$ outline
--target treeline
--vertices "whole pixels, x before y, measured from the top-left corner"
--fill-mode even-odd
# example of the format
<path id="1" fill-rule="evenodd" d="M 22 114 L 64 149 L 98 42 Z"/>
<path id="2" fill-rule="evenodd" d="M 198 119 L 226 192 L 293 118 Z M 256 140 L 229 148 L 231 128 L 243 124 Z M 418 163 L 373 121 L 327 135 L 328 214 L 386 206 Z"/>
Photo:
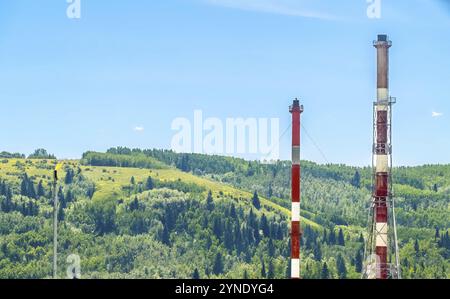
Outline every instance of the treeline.
<path id="1" fill-rule="evenodd" d="M 450 165 L 422 165 L 424 166 L 408 167 L 399 167 L 394 169 L 394 177 L 397 183 L 411 186 L 417 189 L 430 191 L 437 192 L 443 191 L 450 183 Z"/>
<path id="2" fill-rule="evenodd" d="M 144 155 L 158 160 L 170 166 L 173 166 L 185 172 L 208 173 L 223 173 L 235 171 L 238 166 L 245 160 L 211 155 L 193 154 L 181 154 L 168 150 L 149 149 L 145 150 L 137 149 L 131 149 L 124 147 L 118 147 L 107 150 L 107 153 L 117 155 Z"/>
<path id="3" fill-rule="evenodd" d="M 20 195 L 28 197 L 34 199 L 38 199 L 39 197 L 43 197 L 47 195 L 47 193 L 43 184 L 43 182 L 41 179 L 36 186 L 31 178 L 29 178 L 25 172 L 22 176 L 20 186 Z M 13 195 L 13 188 L 8 182 L 4 180 L 0 180 L 0 195 L 5 196 L 6 199 L 10 200 Z"/>
<path id="4" fill-rule="evenodd" d="M 34 200 L 26 197 L 15 197 L 14 199 L 5 197 L 0 195 L 0 211 L 5 213 L 9 213 L 15 211 L 20 213 L 25 216 L 39 216 L 39 207 L 38 203 Z"/>
<path id="5" fill-rule="evenodd" d="M 143 168 L 152 169 L 160 169 L 168 167 L 161 162 L 153 158 L 140 154 L 124 155 L 108 153 L 87 152 L 84 153 L 82 158 L 81 163 L 85 165 L 98 166 L 121 167 Z"/>
<path id="6" fill-rule="evenodd" d="M 173 181 L 163 181 L 153 177 L 149 176 L 144 182 L 136 182 L 135 178 L 131 176 L 130 184 L 126 186 L 122 186 L 122 188 L 129 196 L 133 194 L 137 194 L 155 189 L 160 189 L 165 188 L 179 191 L 185 193 L 201 193 L 207 190 L 203 187 L 192 183 L 188 183 L 184 182 L 180 179 Z"/>
<path id="7" fill-rule="evenodd" d="M 26 216 L 37 216 L 39 213 L 39 206 L 45 204 L 52 204 L 54 197 L 53 192 L 53 186 L 48 183 L 46 185 L 42 179 L 36 184 L 28 174 L 24 172 L 20 178 L 20 183 L 15 187 L 10 183 L 5 180 L 0 180 L 0 211 L 7 213 L 17 211 Z M 58 192 L 60 215 L 62 220 L 64 217 L 64 209 L 67 208 L 68 204 L 74 201 L 76 195 L 80 195 L 92 198 L 95 191 L 95 187 L 91 182 L 87 182 L 81 173 L 81 168 L 76 171 L 69 167 L 65 167 L 64 188 L 60 185 Z"/>
<path id="8" fill-rule="evenodd" d="M 33 153 L 28 156 L 28 159 L 56 159 L 56 156 L 47 152 L 47 150 L 40 148 L 42 149 L 36 149 Z M 4 151 L 0 152 L 0 158 L 7 159 L 25 159 L 26 155 L 25 154 L 17 153 L 12 153 Z"/>
<path id="9" fill-rule="evenodd" d="M 126 147 L 110 148 L 107 153 L 118 155 L 143 155 L 150 157 L 186 172 L 191 172 L 201 175 L 210 174 L 223 175 L 232 172 L 239 172 L 249 177 L 266 173 L 270 173 L 275 177 L 279 172 L 284 172 L 290 168 L 290 161 L 278 161 L 269 164 L 265 164 L 258 161 L 248 161 L 239 158 L 200 154 L 190 153 L 176 153 L 170 150 L 146 149 L 148 150 L 134 149 L 130 149 Z M 427 165 L 418 167 L 395 167 L 393 170 L 393 179 L 395 184 L 407 185 L 422 190 L 431 190 L 438 192 L 440 188 L 450 184 L 450 165 Z M 307 161 L 302 161 L 302 172 L 319 179 L 330 179 L 341 182 L 344 181 L 358 188 L 362 188 L 371 189 L 373 170 L 369 167 L 355 167 L 338 164 L 319 164 Z"/>
<path id="10" fill-rule="evenodd" d="M 439 230 L 440 229 L 436 229 L 436 238 L 437 244 L 440 248 L 444 249 L 444 254 L 445 258 L 449 259 L 450 257 L 450 238 L 449 233 L 447 230 L 446 232 L 441 234 Z"/>
<path id="11" fill-rule="evenodd" d="M 41 180 L 38 186 L 38 191 L 37 193 L 33 183 L 25 173 L 22 179 L 20 191 L 19 195 L 15 195 L 13 191 L 13 187 L 4 180 L 0 180 L 0 211 L 5 213 L 9 213 L 15 211 L 19 212 L 25 216 L 37 216 L 39 213 L 39 206 L 36 200 L 41 196 L 45 196 L 45 191 Z"/>
<path id="12" fill-rule="evenodd" d="M 12 189 L 10 185 L 5 181 L 0 179 L 0 196 L 4 196 L 7 199 L 11 200 L 13 195 Z"/>
<path id="13" fill-rule="evenodd" d="M 17 158 L 18 159 L 24 159 L 25 157 L 25 155 L 20 153 L 10 153 L 5 151 L 1 151 L 3 152 L 0 152 L 0 158 L 9 159 Z"/>
<path id="14" fill-rule="evenodd" d="M 36 149 L 33 153 L 28 156 L 28 159 L 52 159 L 52 160 L 56 159 L 56 156 L 47 152 L 47 150 L 43 149 Z"/>
<path id="15" fill-rule="evenodd" d="M 148 149 L 144 150 L 138 149 L 132 149 L 125 147 L 117 147 L 106 150 L 108 154 L 126 156 L 138 156 L 143 155 L 147 157 L 151 157 L 167 165 L 175 167 L 185 172 L 191 172 L 198 175 L 205 175 L 209 174 L 224 175 L 228 173 L 238 172 L 243 174 L 248 177 L 269 173 L 274 177 L 279 173 L 290 169 L 290 161 L 277 161 L 273 163 L 267 164 L 256 161 L 248 161 L 240 158 L 191 153 L 177 153 L 170 150 Z M 366 186 L 371 179 L 371 173 L 368 167 L 364 168 L 348 167 L 348 166 L 332 164 L 322 165 L 307 161 L 302 161 L 302 171 L 317 178 L 322 178 L 331 179 L 339 181 L 345 181 L 359 187 L 363 184 Z"/>

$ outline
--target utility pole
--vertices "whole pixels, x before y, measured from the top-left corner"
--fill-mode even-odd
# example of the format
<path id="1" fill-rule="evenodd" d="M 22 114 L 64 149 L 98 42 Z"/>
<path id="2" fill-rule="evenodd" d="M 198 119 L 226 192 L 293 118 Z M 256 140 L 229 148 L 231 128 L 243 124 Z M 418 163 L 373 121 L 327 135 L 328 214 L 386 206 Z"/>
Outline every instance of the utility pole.
<path id="1" fill-rule="evenodd" d="M 54 194 L 53 213 L 54 215 L 53 220 L 53 279 L 57 279 L 57 256 L 58 238 L 57 233 L 58 235 L 58 205 L 59 207 L 58 200 L 58 171 L 61 167 L 63 163 L 58 163 L 55 168 L 54 171 Z"/>

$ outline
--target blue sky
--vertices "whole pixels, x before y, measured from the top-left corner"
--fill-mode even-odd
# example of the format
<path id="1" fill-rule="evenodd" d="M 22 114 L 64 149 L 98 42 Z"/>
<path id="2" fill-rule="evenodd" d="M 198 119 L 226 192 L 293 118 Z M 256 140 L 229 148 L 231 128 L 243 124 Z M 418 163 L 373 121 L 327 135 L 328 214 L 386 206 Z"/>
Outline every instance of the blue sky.
<path id="1" fill-rule="evenodd" d="M 86 150 L 103 150 L 118 145 L 143 148 L 169 148 L 174 133 L 171 129 L 171 121 L 177 117 L 193 118 L 194 109 L 201 109 L 206 117 L 280 117 L 282 132 L 290 121 L 288 106 L 294 97 L 300 97 L 305 107 L 303 125 L 330 162 L 369 166 L 371 159 L 372 127 L 372 103 L 375 99 L 375 50 L 371 44 L 378 33 L 388 33 L 394 44 L 391 53 L 391 94 L 399 99 L 394 111 L 394 161 L 396 165 L 414 165 L 430 163 L 450 163 L 450 6 L 443 1 L 423 0 L 382 0 L 382 19 L 369 19 L 366 14 L 367 4 L 365 0 L 199 0 L 131 1 L 81 0 L 81 20 L 68 19 L 66 15 L 67 2 L 63 0 L 13 0 L 0 2 L 0 150 L 29 153 L 35 148 L 43 147 L 60 157 L 77 158 Z M 304 159 L 324 163 L 325 159 L 310 139 L 305 137 L 302 141 Z M 281 157 L 288 160 L 290 151 L 289 133 L 281 141 Z"/>

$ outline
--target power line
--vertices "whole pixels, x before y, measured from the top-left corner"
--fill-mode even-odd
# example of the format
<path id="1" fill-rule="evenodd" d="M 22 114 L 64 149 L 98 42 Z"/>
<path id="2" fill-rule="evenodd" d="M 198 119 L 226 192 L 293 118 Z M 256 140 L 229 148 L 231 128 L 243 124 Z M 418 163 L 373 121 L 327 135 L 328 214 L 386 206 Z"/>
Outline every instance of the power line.
<path id="1" fill-rule="evenodd" d="M 292 124 L 289 124 L 285 130 L 284 131 L 279 138 L 277 142 L 274 146 L 272 146 L 269 153 L 264 156 L 265 157 L 269 156 L 274 148 L 275 148 L 281 144 L 281 141 L 283 137 L 287 134 L 289 130 L 292 126 Z"/>
<path id="2" fill-rule="evenodd" d="M 308 132 L 303 124 L 301 124 L 301 126 L 306 135 L 311 142 L 321 155 L 327 164 L 331 164 L 330 163 L 327 157 L 323 151 L 317 143 Z M 292 126 L 292 124 L 289 124 L 280 137 L 276 145 L 275 145 L 270 149 L 272 150 L 277 146 L 279 146 L 283 137 L 287 134 L 289 130 Z M 267 154 L 265 157 L 269 156 L 271 154 Z"/>
<path id="3" fill-rule="evenodd" d="M 303 130 L 306 135 L 322 156 L 324 160 L 325 160 L 327 164 L 331 164 L 330 163 L 323 151 L 321 149 L 315 141 L 308 132 L 303 124 L 301 124 L 301 126 Z"/>

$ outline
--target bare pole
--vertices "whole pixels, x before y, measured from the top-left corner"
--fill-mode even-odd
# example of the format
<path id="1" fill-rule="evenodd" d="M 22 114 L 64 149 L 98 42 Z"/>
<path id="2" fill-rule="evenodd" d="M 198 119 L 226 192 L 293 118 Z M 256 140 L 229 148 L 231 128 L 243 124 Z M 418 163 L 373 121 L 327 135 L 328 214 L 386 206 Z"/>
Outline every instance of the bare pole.
<path id="1" fill-rule="evenodd" d="M 53 267 L 53 279 L 57 279 L 57 259 L 58 239 L 58 235 L 57 237 L 58 231 L 58 193 L 57 189 L 58 183 L 58 170 L 61 166 L 61 164 L 57 164 L 57 165 L 54 170 L 54 193 L 53 214 Z"/>

